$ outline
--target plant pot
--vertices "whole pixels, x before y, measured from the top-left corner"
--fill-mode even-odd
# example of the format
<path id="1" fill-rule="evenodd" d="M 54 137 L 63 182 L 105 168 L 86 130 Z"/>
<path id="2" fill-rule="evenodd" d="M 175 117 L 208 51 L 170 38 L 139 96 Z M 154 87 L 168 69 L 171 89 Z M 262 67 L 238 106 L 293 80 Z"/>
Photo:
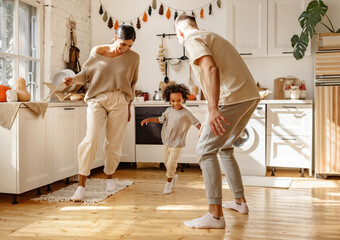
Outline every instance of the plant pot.
<path id="1" fill-rule="evenodd" d="M 319 33 L 318 40 L 318 50 L 320 51 L 325 50 L 329 50 L 340 49 L 340 33 Z"/>

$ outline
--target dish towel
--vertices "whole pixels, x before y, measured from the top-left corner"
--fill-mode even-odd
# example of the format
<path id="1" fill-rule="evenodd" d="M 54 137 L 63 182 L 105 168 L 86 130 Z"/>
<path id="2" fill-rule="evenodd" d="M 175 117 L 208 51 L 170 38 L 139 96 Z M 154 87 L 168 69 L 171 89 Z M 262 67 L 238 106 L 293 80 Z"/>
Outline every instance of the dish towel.
<path id="1" fill-rule="evenodd" d="M 27 107 L 37 114 L 42 116 L 42 118 L 44 118 L 48 105 L 48 103 L 38 102 L 3 102 L 5 103 L 0 103 L 0 126 L 6 129 L 10 130 L 15 120 L 18 113 L 20 107 Z"/>

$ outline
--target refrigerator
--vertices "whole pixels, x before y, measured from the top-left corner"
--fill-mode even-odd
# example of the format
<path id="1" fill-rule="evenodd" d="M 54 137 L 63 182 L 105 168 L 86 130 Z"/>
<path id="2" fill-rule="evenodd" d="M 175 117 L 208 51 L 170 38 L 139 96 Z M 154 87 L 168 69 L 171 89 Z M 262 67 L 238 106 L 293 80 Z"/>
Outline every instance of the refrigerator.
<path id="1" fill-rule="evenodd" d="M 315 137 L 315 173 L 319 176 L 325 178 L 332 175 L 340 175 L 340 51 L 333 51 L 328 54 L 322 53 L 322 58 L 317 52 L 315 59 Z"/>

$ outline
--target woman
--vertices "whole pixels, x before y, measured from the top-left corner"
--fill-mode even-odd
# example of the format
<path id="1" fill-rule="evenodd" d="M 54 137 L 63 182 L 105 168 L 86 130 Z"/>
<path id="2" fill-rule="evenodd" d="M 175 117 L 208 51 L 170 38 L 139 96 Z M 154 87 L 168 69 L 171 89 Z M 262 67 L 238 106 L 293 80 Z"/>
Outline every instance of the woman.
<path id="1" fill-rule="evenodd" d="M 64 83 L 68 86 L 72 83 L 82 83 L 89 82 L 89 87 L 84 100 L 88 103 L 87 114 L 87 130 L 85 138 L 83 139 L 78 148 L 79 182 L 77 190 L 71 198 L 74 201 L 82 201 L 85 193 L 85 182 L 90 173 L 91 167 L 95 157 L 102 126 L 106 123 L 106 141 L 105 152 L 106 154 L 104 172 L 107 176 L 107 191 L 111 191 L 115 190 L 116 186 L 113 175 L 119 163 L 119 157 L 127 124 L 131 117 L 130 108 L 131 103 L 134 97 L 134 89 L 138 78 L 139 60 L 139 55 L 130 49 L 136 38 L 136 33 L 132 26 L 123 24 L 118 27 L 112 44 L 103 45 L 97 46 L 92 49 L 88 60 L 84 63 L 82 71 L 72 78 L 68 77 L 64 79 Z"/>

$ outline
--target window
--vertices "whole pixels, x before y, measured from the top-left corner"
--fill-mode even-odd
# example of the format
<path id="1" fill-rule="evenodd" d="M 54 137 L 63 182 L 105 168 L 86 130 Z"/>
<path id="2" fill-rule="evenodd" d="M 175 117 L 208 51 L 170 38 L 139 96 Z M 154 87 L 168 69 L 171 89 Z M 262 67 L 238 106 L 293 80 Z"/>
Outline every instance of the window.
<path id="1" fill-rule="evenodd" d="M 29 0 L 0 0 L 0 84 L 7 85 L 14 89 L 15 79 L 22 76 L 26 81 L 28 89 L 32 96 L 32 100 L 39 100 L 40 97 L 36 88 L 40 85 L 40 36 L 39 25 L 41 4 L 37 1 Z"/>

